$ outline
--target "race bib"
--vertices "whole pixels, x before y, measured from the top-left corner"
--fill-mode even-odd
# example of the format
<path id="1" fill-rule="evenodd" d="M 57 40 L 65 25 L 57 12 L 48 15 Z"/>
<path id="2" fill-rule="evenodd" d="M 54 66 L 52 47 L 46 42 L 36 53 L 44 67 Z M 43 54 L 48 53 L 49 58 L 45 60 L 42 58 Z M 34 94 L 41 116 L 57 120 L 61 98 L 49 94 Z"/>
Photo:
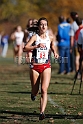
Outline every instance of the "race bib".
<path id="1" fill-rule="evenodd" d="M 45 63 L 46 61 L 47 59 L 48 61 L 48 50 L 37 50 L 37 58 L 36 56 L 38 63 Z"/>

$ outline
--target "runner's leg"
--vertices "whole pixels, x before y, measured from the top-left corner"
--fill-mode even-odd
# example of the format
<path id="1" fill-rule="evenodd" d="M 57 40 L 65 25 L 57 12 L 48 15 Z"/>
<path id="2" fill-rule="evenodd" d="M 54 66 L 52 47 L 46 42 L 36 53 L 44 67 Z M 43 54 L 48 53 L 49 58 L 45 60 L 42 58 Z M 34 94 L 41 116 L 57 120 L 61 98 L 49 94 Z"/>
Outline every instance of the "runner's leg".
<path id="1" fill-rule="evenodd" d="M 44 112 L 45 108 L 46 108 L 47 100 L 47 92 L 50 81 L 51 73 L 51 68 L 46 68 L 48 69 L 45 69 L 41 75 L 41 93 L 40 106 L 40 113 Z"/>
<path id="2" fill-rule="evenodd" d="M 32 69 L 30 69 L 30 77 L 32 89 L 32 91 L 31 91 L 34 96 L 36 96 L 39 90 L 40 77 L 39 73 L 36 71 Z"/>

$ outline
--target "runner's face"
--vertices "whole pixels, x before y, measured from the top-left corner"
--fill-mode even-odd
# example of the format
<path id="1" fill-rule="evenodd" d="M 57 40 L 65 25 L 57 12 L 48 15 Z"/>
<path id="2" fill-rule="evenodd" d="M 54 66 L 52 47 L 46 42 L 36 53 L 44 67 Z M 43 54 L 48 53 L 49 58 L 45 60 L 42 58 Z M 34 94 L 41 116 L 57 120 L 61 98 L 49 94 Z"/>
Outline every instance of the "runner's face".
<path id="1" fill-rule="evenodd" d="M 47 21 L 43 20 L 40 21 L 39 29 L 41 33 L 45 33 L 47 30 L 48 26 L 47 25 Z"/>

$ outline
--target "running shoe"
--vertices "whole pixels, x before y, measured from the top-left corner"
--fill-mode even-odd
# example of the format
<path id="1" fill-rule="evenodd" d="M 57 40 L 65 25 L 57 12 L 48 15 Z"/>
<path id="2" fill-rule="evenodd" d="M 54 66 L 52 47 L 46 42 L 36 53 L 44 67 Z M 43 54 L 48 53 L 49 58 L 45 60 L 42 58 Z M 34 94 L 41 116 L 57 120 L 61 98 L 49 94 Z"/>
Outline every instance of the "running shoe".
<path id="1" fill-rule="evenodd" d="M 34 101 L 35 101 L 36 97 L 32 94 L 31 95 L 31 100 Z"/>
<path id="2" fill-rule="evenodd" d="M 41 120 L 45 119 L 45 114 L 42 112 L 39 116 L 39 120 Z"/>

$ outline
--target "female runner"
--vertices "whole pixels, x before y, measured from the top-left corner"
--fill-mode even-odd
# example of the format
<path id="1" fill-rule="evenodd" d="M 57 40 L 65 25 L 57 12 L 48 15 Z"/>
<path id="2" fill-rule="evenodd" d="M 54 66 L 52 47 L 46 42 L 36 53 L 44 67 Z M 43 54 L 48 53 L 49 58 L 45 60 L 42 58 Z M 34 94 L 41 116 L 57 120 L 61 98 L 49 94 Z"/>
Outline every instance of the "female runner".
<path id="1" fill-rule="evenodd" d="M 41 79 L 41 90 L 40 107 L 40 111 L 39 120 L 43 120 L 45 117 L 45 116 L 44 112 L 46 107 L 47 101 L 47 92 L 50 81 L 51 75 L 51 71 L 50 54 L 50 47 L 51 49 L 54 54 L 55 58 L 57 58 L 60 56 L 56 53 L 55 48 L 53 38 L 52 36 L 49 36 L 48 32 L 47 34 L 48 26 L 48 20 L 45 18 L 43 17 L 38 20 L 38 26 L 39 30 L 38 34 L 33 35 L 29 41 L 28 42 L 24 49 L 28 51 L 33 50 L 32 61 L 30 68 L 30 77 L 32 89 L 31 94 L 31 99 L 34 101 L 37 94 L 38 94 L 40 81 Z"/>

